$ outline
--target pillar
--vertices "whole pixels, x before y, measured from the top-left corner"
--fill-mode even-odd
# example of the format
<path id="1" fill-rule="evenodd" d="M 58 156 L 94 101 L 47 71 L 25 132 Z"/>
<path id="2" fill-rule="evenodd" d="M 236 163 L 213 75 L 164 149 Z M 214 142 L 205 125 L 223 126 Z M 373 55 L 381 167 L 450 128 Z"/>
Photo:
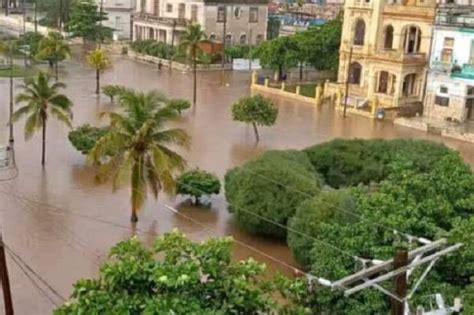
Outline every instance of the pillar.
<path id="1" fill-rule="evenodd" d="M 265 78 L 264 82 L 264 86 L 267 87 L 268 87 L 269 83 L 269 79 L 267 78 Z"/>
<path id="2" fill-rule="evenodd" d="M 379 106 L 379 101 L 377 97 L 375 96 L 374 95 L 370 101 L 371 109 L 371 114 L 375 117 L 377 109 Z"/>
<path id="3" fill-rule="evenodd" d="M 281 86 L 281 90 L 284 91 L 285 91 L 286 83 L 284 82 L 282 82 Z"/>
<path id="4" fill-rule="evenodd" d="M 335 106 L 337 107 L 340 107 L 341 106 L 343 93 L 340 87 L 338 85 L 336 92 L 336 102 Z"/>
<path id="5" fill-rule="evenodd" d="M 320 105 L 321 103 L 322 92 L 322 88 L 321 85 L 317 85 L 315 88 L 315 95 L 316 105 Z"/>
<path id="6" fill-rule="evenodd" d="M 296 95 L 300 95 L 301 90 L 301 86 L 299 85 L 297 85 L 296 88 Z"/>
<path id="7" fill-rule="evenodd" d="M 254 71 L 253 70 L 252 75 L 251 85 L 256 85 L 257 83 L 257 73 L 258 72 Z"/>

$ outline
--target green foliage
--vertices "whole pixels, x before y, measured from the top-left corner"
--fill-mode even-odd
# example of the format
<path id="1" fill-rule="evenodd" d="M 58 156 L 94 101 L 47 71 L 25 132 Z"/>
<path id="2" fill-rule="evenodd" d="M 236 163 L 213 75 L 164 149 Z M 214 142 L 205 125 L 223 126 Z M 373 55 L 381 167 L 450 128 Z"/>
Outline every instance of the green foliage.
<path id="1" fill-rule="evenodd" d="M 302 265 L 307 266 L 310 264 L 310 253 L 313 246 L 314 240 L 308 237 L 307 234 L 318 240 L 319 236 L 320 225 L 335 223 L 343 224 L 355 222 L 357 218 L 348 212 L 357 213 L 356 205 L 354 200 L 347 191 L 331 190 L 322 192 L 317 196 L 303 202 L 299 205 L 294 216 L 289 220 L 288 244 L 296 260 Z"/>
<path id="2" fill-rule="evenodd" d="M 281 238 L 286 237 L 286 231 L 284 227 L 295 212 L 297 207 L 304 201 L 318 194 L 322 185 L 321 181 L 316 175 L 305 154 L 297 151 L 268 151 L 261 156 L 227 172 L 225 179 L 225 190 L 230 212 L 234 213 L 236 220 L 243 229 L 252 233 L 274 236 Z"/>
<path id="3" fill-rule="evenodd" d="M 118 96 L 119 97 L 124 93 L 130 90 L 124 86 L 120 85 L 106 85 L 102 87 L 102 93 L 110 98 L 111 103 L 113 103 L 116 96 L 117 97 Z"/>
<path id="4" fill-rule="evenodd" d="M 156 315 L 182 314 L 199 315 L 248 314 L 268 314 L 274 307 L 270 289 L 266 282 L 259 279 L 266 267 L 251 259 L 231 264 L 231 248 L 232 242 L 230 238 L 213 239 L 200 243 L 194 243 L 185 238 L 183 234 L 173 231 L 158 238 L 153 250 L 147 249 L 135 238 L 117 244 L 111 251 L 109 261 L 104 263 L 98 279 L 79 280 L 74 286 L 74 290 L 70 300 L 54 311 L 54 315 L 79 314 L 133 314 Z"/>
<path id="5" fill-rule="evenodd" d="M 77 0 L 60 1 L 54 0 L 36 0 L 38 12 L 42 12 L 44 14 L 37 14 L 42 17 L 39 21 L 39 25 L 43 25 L 48 27 L 59 28 L 60 14 L 63 22 L 67 22 L 72 3 L 76 2 Z M 62 5 L 62 11 L 60 10 Z"/>
<path id="6" fill-rule="evenodd" d="M 209 196 L 213 194 L 219 194 L 221 186 L 219 179 L 216 175 L 200 169 L 196 169 L 185 172 L 178 177 L 177 182 L 177 193 L 184 195 L 189 195 L 195 198 L 195 204 L 199 204 L 200 198 L 204 195 Z"/>
<path id="7" fill-rule="evenodd" d="M 84 125 L 80 126 L 69 132 L 68 138 L 71 143 L 77 150 L 83 154 L 88 154 L 90 150 L 94 147 L 98 140 L 104 136 L 108 131 L 108 127 L 94 127 L 87 124 Z"/>
<path id="8" fill-rule="evenodd" d="M 279 74 L 279 78 L 281 78 L 284 70 L 296 65 L 297 61 L 295 57 L 295 52 L 298 48 L 297 44 L 293 37 L 283 36 L 285 37 L 278 37 L 272 40 L 261 43 L 258 47 L 256 47 L 254 53 L 256 57 L 260 59 L 260 63 L 265 67 L 272 68 L 270 69 L 278 70 Z"/>
<path id="9" fill-rule="evenodd" d="M 130 48 L 136 52 L 148 55 L 165 59 L 171 59 L 177 53 L 177 49 L 171 45 L 162 42 L 158 42 L 154 40 L 143 40 L 139 41 L 135 41 L 130 44 Z"/>
<path id="10" fill-rule="evenodd" d="M 104 21 L 107 20 L 107 13 L 99 11 L 97 5 L 94 0 L 85 0 L 83 1 L 74 1 L 71 7 L 70 18 L 66 25 L 66 29 L 76 37 L 81 37 L 85 40 L 95 41 L 107 39 L 112 37 L 112 29 L 100 25 L 100 21 Z"/>
<path id="11" fill-rule="evenodd" d="M 188 100 L 184 99 L 170 99 L 168 103 L 168 107 L 176 111 L 177 111 L 178 114 L 181 115 L 182 111 L 190 108 L 191 107 L 191 103 Z"/>
<path id="12" fill-rule="evenodd" d="M 240 98 L 237 102 L 233 104 L 232 108 L 232 112 L 233 120 L 252 124 L 254 128 L 255 134 L 257 141 L 259 141 L 259 137 L 257 129 L 257 126 L 272 126 L 275 122 L 277 118 L 278 114 L 278 110 L 273 104 L 271 100 L 262 96 L 258 94 L 254 96 L 248 97 L 244 97 Z"/>
<path id="13" fill-rule="evenodd" d="M 363 140 L 359 139 L 355 140 L 338 139 L 325 143 L 316 145 L 305 150 L 316 171 L 324 177 L 326 182 L 331 186 L 335 188 L 346 186 L 354 186 L 360 184 L 367 184 L 371 182 L 378 182 L 385 178 L 390 174 L 391 170 L 390 164 L 395 160 L 410 161 L 415 169 L 423 172 L 431 168 L 433 162 L 444 156 L 453 154 L 455 153 L 444 145 L 429 141 L 405 139 L 387 140 Z"/>
<path id="14" fill-rule="evenodd" d="M 268 16 L 267 27 L 267 40 L 271 40 L 279 36 L 281 22 L 279 18 L 275 16 Z"/>
<path id="15" fill-rule="evenodd" d="M 58 32 L 49 32 L 47 36 L 40 41 L 37 54 L 35 56 L 36 59 L 43 60 L 47 60 L 51 66 L 56 65 L 56 81 L 58 78 L 58 63 L 69 57 L 71 53 L 71 50 L 67 42 L 63 39 L 62 35 Z"/>
<path id="16" fill-rule="evenodd" d="M 250 50 L 250 46 L 248 45 L 234 45 L 225 48 L 225 52 L 226 56 L 233 58 L 231 59 L 242 58 L 248 58 Z"/>
<path id="17" fill-rule="evenodd" d="M 21 35 L 19 39 L 16 42 L 16 47 L 21 46 L 28 45 L 29 47 L 29 52 L 31 56 L 35 56 L 38 52 L 41 40 L 45 37 L 42 34 L 33 32 L 26 32 L 25 34 Z"/>

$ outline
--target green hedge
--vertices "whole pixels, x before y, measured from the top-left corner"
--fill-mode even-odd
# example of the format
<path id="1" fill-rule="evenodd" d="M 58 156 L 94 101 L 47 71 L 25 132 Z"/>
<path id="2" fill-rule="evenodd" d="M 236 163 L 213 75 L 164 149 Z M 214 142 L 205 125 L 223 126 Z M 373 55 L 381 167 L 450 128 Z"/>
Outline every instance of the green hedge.
<path id="1" fill-rule="evenodd" d="M 387 177 L 390 173 L 390 164 L 396 160 L 407 161 L 413 164 L 413 168 L 422 172 L 428 170 L 433 162 L 439 159 L 443 156 L 456 153 L 442 144 L 423 140 L 400 139 L 392 140 L 382 140 L 380 139 L 368 140 L 357 139 L 353 140 L 337 139 L 329 142 L 313 146 L 304 150 L 308 156 L 315 170 L 324 177 L 327 184 L 335 188 L 347 186 L 354 186 L 360 184 L 367 184 L 371 182 L 378 182 Z"/>
<path id="2" fill-rule="evenodd" d="M 285 226 L 300 203 L 318 194 L 322 185 L 322 180 L 317 176 L 312 166 L 304 153 L 296 151 L 268 151 L 261 156 L 229 171 L 225 177 L 225 185 L 226 197 L 229 203 L 229 211 L 235 214 L 235 218 L 243 229 L 252 233 L 279 237 L 283 239 L 286 235 L 286 229 L 267 221 L 269 220 Z"/>
<path id="3" fill-rule="evenodd" d="M 176 54 L 177 50 L 176 47 L 171 46 L 171 45 L 153 40 L 143 40 L 141 41 L 135 41 L 130 44 L 131 49 L 139 53 L 145 54 L 156 57 L 167 59 L 169 59 Z"/>
<path id="4" fill-rule="evenodd" d="M 71 143 L 77 150 L 83 154 L 87 154 L 95 145 L 98 140 L 108 132 L 108 127 L 94 127 L 87 124 L 84 125 L 80 126 L 69 132 L 68 137 Z"/>

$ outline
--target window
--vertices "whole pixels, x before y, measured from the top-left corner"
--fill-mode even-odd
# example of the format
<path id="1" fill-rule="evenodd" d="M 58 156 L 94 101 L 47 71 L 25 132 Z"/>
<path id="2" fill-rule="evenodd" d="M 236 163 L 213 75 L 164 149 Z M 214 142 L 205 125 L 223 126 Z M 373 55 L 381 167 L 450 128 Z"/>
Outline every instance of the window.
<path id="1" fill-rule="evenodd" d="M 414 74 L 409 74 L 405 76 L 405 78 L 403 82 L 403 95 L 406 96 L 411 96 L 416 95 L 416 81 L 417 77 L 416 74 L 412 73 Z"/>
<path id="2" fill-rule="evenodd" d="M 192 5 L 191 6 L 191 20 L 193 23 L 197 22 L 198 8 L 198 6 L 194 4 Z"/>
<path id="3" fill-rule="evenodd" d="M 240 19 L 242 15 L 242 11 L 240 7 L 235 7 L 234 10 L 234 16 L 236 19 Z"/>
<path id="4" fill-rule="evenodd" d="M 239 43 L 241 44 L 239 45 L 243 45 L 247 44 L 247 36 L 246 34 L 242 34 L 240 37 Z"/>
<path id="5" fill-rule="evenodd" d="M 249 16 L 249 22 L 252 23 L 257 23 L 258 21 L 258 7 L 250 7 Z"/>
<path id="6" fill-rule="evenodd" d="M 260 44 L 264 39 L 263 35 L 260 34 L 256 36 L 256 44 Z"/>
<path id="7" fill-rule="evenodd" d="M 442 50 L 441 57 L 441 61 L 446 64 L 448 64 L 452 62 L 453 54 L 453 50 L 449 48 L 445 48 Z"/>
<path id="8" fill-rule="evenodd" d="M 444 47 L 447 48 L 453 48 L 454 46 L 454 38 L 449 37 L 445 37 L 444 40 Z"/>
<path id="9" fill-rule="evenodd" d="M 449 92 L 448 87 L 444 86 L 440 86 L 439 92 L 443 94 L 447 94 Z"/>
<path id="10" fill-rule="evenodd" d="M 122 30 L 123 28 L 122 29 L 121 17 L 119 16 L 115 16 L 115 24 L 114 28 L 117 30 Z"/>
<path id="11" fill-rule="evenodd" d="M 473 41 L 472 39 L 471 44 L 470 59 L 469 64 L 473 65 L 474 63 L 474 39 Z"/>
<path id="12" fill-rule="evenodd" d="M 354 62 L 350 65 L 349 74 L 349 83 L 354 84 L 360 84 L 361 80 L 361 77 L 362 67 L 358 62 Z"/>
<path id="13" fill-rule="evenodd" d="M 468 86 L 467 89 L 467 96 L 470 97 L 474 97 L 474 86 Z"/>
<path id="14" fill-rule="evenodd" d="M 218 39 L 217 38 L 216 34 L 212 34 L 209 36 L 209 40 L 213 42 L 214 42 Z"/>
<path id="15" fill-rule="evenodd" d="M 170 13 L 173 11 L 173 5 L 171 4 L 167 4 L 166 9 L 167 12 Z"/>
<path id="16" fill-rule="evenodd" d="M 405 30 L 404 43 L 404 49 L 407 54 L 415 53 L 419 52 L 421 44 L 421 32 L 419 28 L 415 26 L 410 26 Z"/>
<path id="17" fill-rule="evenodd" d="M 231 46 L 232 44 L 232 36 L 231 34 L 227 34 L 225 37 L 225 46 Z"/>
<path id="18" fill-rule="evenodd" d="M 379 76 L 378 93 L 380 93 L 387 94 L 388 90 L 388 86 L 389 74 L 387 71 L 381 71 Z"/>
<path id="19" fill-rule="evenodd" d="M 185 19 L 185 3 L 179 3 L 178 8 L 178 19 Z"/>
<path id="20" fill-rule="evenodd" d="M 160 3 L 159 0 L 154 0 L 153 5 L 154 5 L 153 8 L 153 14 L 156 16 L 160 15 L 159 14 L 159 7 Z"/>
<path id="21" fill-rule="evenodd" d="M 359 19 L 356 23 L 355 25 L 354 44 L 355 45 L 363 46 L 364 45 L 365 37 L 365 23 L 363 20 Z"/>
<path id="22" fill-rule="evenodd" d="M 393 48 L 393 44 L 394 30 L 393 26 L 389 25 L 385 28 L 384 35 L 384 48 L 387 49 L 391 49 Z"/>
<path id="23" fill-rule="evenodd" d="M 449 97 L 447 97 L 436 95 L 435 100 L 435 104 L 439 106 L 449 107 Z"/>
<path id="24" fill-rule="evenodd" d="M 220 6 L 219 8 L 218 6 L 217 17 L 217 22 L 225 22 L 226 18 L 226 7 L 224 6 Z"/>

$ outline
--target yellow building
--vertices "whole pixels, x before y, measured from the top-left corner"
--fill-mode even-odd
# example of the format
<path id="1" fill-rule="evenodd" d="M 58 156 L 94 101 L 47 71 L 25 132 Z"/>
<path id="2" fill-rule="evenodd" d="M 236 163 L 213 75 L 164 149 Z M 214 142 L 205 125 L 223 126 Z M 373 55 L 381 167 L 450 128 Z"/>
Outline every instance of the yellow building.
<path id="1" fill-rule="evenodd" d="M 344 84 L 348 77 L 349 85 L 349 92 L 348 105 L 360 108 L 368 107 L 371 101 L 376 99 L 376 103 L 383 108 L 416 105 L 421 106 L 432 37 L 432 29 L 436 8 L 436 0 L 345 0 L 343 33 L 341 42 L 338 81 L 338 88 L 344 90 Z"/>

